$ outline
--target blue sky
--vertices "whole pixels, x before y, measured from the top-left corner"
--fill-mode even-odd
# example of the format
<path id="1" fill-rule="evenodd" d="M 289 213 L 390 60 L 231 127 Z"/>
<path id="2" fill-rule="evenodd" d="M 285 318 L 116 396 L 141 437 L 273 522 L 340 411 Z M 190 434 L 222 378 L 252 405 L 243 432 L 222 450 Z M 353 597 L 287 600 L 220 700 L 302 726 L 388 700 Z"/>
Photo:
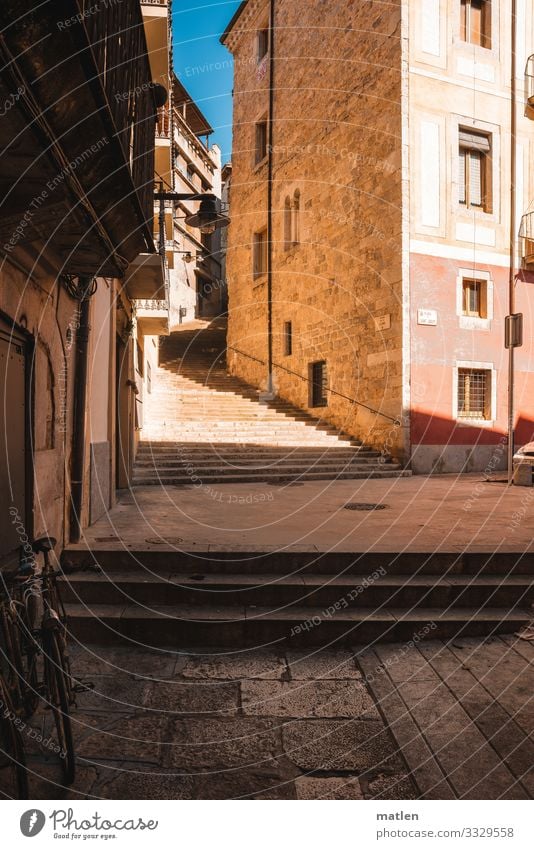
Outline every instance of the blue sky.
<path id="1" fill-rule="evenodd" d="M 180 80 L 204 113 L 215 131 L 210 140 L 221 146 L 223 162 L 230 160 L 231 152 L 232 92 L 233 79 L 232 56 L 220 43 L 219 39 L 235 11 L 240 6 L 240 0 L 173 0 L 174 69 Z"/>

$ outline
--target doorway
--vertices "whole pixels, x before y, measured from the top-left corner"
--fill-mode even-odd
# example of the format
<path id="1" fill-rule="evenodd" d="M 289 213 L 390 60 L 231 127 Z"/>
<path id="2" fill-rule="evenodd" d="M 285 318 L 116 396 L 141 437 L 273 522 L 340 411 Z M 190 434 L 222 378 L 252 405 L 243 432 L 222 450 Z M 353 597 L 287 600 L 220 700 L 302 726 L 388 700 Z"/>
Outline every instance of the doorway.
<path id="1" fill-rule="evenodd" d="M 0 492 L 5 494 L 5 504 L 0 511 L 0 563 L 8 562 L 18 556 L 18 550 L 26 539 L 31 539 L 33 531 L 32 496 L 32 474 L 30 432 L 30 375 L 29 362 L 30 346 L 26 337 L 9 322 L 0 317 Z"/>

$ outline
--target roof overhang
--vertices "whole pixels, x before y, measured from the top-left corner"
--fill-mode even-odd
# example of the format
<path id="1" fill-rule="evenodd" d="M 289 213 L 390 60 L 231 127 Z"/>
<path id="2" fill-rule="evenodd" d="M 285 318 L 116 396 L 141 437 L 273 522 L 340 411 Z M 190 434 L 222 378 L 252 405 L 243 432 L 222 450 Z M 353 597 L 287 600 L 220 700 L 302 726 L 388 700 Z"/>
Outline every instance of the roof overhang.
<path id="1" fill-rule="evenodd" d="M 137 256 L 130 264 L 124 276 L 124 287 L 129 299 L 149 299 L 157 300 L 165 298 L 165 267 L 163 257 L 159 254 L 150 254 L 144 253 Z"/>
<path id="2" fill-rule="evenodd" d="M 24 257 L 44 250 L 60 272 L 121 277 L 128 263 L 140 253 L 154 250 L 152 227 L 136 187 L 93 48 L 80 0 L 47 0 L 37 4 L 31 0 L 2 0 L 0 7 L 0 102 L 10 104 L 2 118 L 2 155 L 0 159 L 0 250 L 25 265 Z M 128 70 L 138 69 L 140 77 L 151 83 L 144 36 L 137 50 L 125 53 Z M 129 3 L 127 12 L 132 27 L 143 25 L 139 7 Z M 147 124 L 145 147 L 153 169 L 153 151 Z"/>

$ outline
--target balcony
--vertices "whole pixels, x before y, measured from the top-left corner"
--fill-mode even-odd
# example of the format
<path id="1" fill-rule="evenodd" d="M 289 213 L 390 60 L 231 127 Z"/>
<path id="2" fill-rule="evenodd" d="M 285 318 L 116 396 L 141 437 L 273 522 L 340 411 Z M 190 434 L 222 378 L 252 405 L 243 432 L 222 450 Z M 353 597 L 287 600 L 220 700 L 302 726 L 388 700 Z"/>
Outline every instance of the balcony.
<path id="1" fill-rule="evenodd" d="M 159 300 L 153 299 L 142 299 L 134 301 L 138 330 L 141 335 L 169 335 L 170 331 L 169 318 L 169 303 L 168 298 Z"/>
<path id="2" fill-rule="evenodd" d="M 519 234 L 521 246 L 521 254 L 523 267 L 532 269 L 534 266 L 534 212 L 530 212 L 522 216 Z"/>
<path id="3" fill-rule="evenodd" d="M 138 255 L 155 251 L 152 237 L 154 148 L 156 104 L 140 7 L 137 3 L 99 4 L 98 14 L 88 14 L 83 0 L 46 0 L 38 5 L 32 0 L 4 0 L 0 5 L 1 43 L 0 102 L 12 104 L 2 119 L 2 156 L 0 160 L 0 248 L 24 267 L 39 265 L 44 249 L 49 269 L 75 274 L 122 277 L 127 267 Z"/>
<path id="4" fill-rule="evenodd" d="M 534 55 L 531 55 L 527 61 L 525 72 L 525 92 L 527 108 L 527 113 L 530 117 L 534 117 Z"/>

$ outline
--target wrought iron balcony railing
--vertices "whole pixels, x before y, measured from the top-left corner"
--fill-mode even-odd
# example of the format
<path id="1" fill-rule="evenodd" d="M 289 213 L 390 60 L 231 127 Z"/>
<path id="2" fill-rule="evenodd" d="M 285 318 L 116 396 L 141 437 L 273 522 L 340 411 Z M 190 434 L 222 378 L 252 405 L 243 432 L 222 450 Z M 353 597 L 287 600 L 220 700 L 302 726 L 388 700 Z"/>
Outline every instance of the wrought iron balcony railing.
<path id="1" fill-rule="evenodd" d="M 136 310 L 141 310 L 159 312 L 165 312 L 169 310 L 169 303 L 167 299 L 140 299 L 135 301 Z"/>
<path id="2" fill-rule="evenodd" d="M 525 75 L 526 98 L 528 106 L 534 109 L 534 54 L 528 58 L 526 66 Z"/>
<path id="3" fill-rule="evenodd" d="M 522 216 L 519 234 L 521 242 L 521 256 L 525 265 L 529 265 L 534 264 L 534 211 Z"/>

